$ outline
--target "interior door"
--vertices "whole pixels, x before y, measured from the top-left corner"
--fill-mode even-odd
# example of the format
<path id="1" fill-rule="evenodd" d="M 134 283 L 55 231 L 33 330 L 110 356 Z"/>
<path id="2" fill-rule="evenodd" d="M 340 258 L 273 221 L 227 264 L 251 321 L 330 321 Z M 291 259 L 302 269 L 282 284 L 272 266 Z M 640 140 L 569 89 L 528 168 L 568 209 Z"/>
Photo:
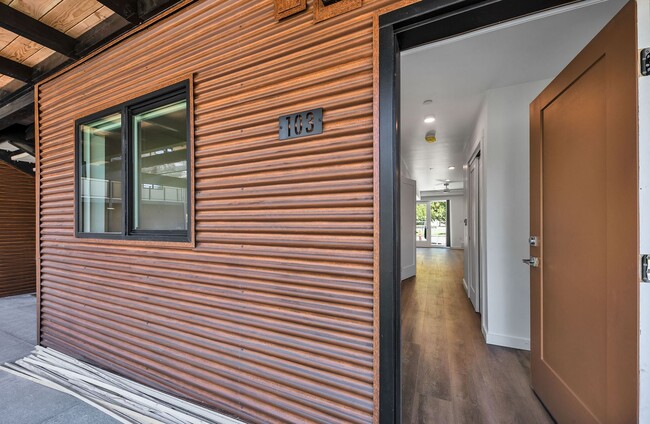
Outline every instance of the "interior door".
<path id="1" fill-rule="evenodd" d="M 401 240 L 401 279 L 410 278 L 416 274 L 416 181 L 402 177 L 401 184 L 401 228 L 401 232 L 400 236 Z"/>
<path id="2" fill-rule="evenodd" d="M 471 163 L 469 169 L 469 193 L 468 197 L 469 201 L 468 231 L 469 235 L 468 239 L 469 247 L 469 270 L 468 295 L 476 311 L 480 311 L 480 287 L 481 280 L 480 259 L 480 232 L 479 193 L 480 157 L 477 156 Z"/>
<path id="3" fill-rule="evenodd" d="M 622 10 L 531 104 L 531 231 L 538 239 L 536 247 L 531 244 L 531 259 L 538 258 L 531 268 L 531 363 L 533 388 L 558 423 L 633 423 L 638 421 L 638 221 L 637 92 L 636 5 L 632 2 Z"/>

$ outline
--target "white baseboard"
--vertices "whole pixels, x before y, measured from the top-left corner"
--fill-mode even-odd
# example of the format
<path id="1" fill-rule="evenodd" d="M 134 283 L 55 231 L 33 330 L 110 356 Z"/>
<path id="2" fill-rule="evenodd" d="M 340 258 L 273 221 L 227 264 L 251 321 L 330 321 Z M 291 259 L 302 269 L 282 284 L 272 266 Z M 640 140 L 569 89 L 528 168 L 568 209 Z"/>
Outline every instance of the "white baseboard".
<path id="1" fill-rule="evenodd" d="M 401 273 L 401 281 L 412 277 L 416 275 L 416 263 L 412 265 L 407 267 L 402 268 Z"/>
<path id="2" fill-rule="evenodd" d="M 463 285 L 466 293 L 469 297 L 469 291 L 467 283 L 464 277 L 463 279 Z"/>
<path id="3" fill-rule="evenodd" d="M 516 337 L 490 333 L 485 331 L 487 330 L 482 327 L 482 329 L 485 339 L 488 344 L 523 350 L 530 350 L 530 339 L 526 338 Z"/>

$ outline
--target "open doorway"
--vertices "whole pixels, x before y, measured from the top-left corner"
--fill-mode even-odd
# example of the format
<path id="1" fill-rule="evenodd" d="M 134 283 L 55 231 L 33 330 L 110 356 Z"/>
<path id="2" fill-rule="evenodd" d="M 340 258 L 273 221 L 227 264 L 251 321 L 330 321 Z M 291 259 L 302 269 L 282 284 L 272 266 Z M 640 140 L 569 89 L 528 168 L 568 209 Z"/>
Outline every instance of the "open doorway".
<path id="1" fill-rule="evenodd" d="M 450 208 L 450 200 L 439 200 L 425 201 L 421 200 L 416 202 L 416 246 L 425 248 L 432 247 L 450 247 L 451 232 L 449 228 Z"/>
<path id="2" fill-rule="evenodd" d="M 507 21 L 497 26 L 479 25 L 482 29 L 472 32 L 457 17 L 472 10 L 449 14 L 437 19 L 430 18 L 440 33 L 458 26 L 460 35 L 448 32 L 427 44 L 421 41 L 431 34 L 403 35 L 414 28 L 430 25 L 416 23 L 412 17 L 403 33 L 392 28 L 396 44 L 399 85 L 391 88 L 380 84 L 380 93 L 398 99 L 394 114 L 400 131 L 393 136 L 401 142 L 397 163 L 406 177 L 416 181 L 418 195 L 416 275 L 401 282 L 396 308 L 401 318 L 397 341 L 396 365 L 401 369 L 401 392 L 395 397 L 402 422 L 552 422 L 553 418 L 531 390 L 531 278 L 529 268 L 520 262 L 524 257 L 532 267 L 537 264 L 529 254 L 539 241 L 531 231 L 531 103 L 546 92 L 552 82 L 625 6 L 625 0 L 585 1 L 555 9 L 519 11 L 525 18 L 493 16 L 494 22 Z M 462 205 L 462 242 L 460 251 L 428 249 L 434 242 L 432 202 L 446 202 L 445 239 L 455 234 L 447 224 L 454 220 L 449 194 L 452 190 Z M 579 380 L 573 386 L 595 415 L 601 414 L 598 405 L 608 394 L 592 394 Z M 566 413 L 568 407 L 558 411 L 557 402 L 545 398 L 556 418 Z"/>

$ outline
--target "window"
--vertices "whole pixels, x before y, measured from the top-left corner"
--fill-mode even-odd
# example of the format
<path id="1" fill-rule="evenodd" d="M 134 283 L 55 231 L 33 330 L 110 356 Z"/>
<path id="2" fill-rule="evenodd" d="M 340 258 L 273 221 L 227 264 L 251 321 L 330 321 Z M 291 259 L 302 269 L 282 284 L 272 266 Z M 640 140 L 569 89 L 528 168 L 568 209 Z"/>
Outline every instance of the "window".
<path id="1" fill-rule="evenodd" d="M 184 82 L 77 121 L 77 148 L 76 152 L 77 170 L 76 198 L 77 202 L 77 236 L 83 237 L 178 241 L 190 241 L 191 213 L 191 185 L 189 111 L 188 99 L 189 83 Z"/>

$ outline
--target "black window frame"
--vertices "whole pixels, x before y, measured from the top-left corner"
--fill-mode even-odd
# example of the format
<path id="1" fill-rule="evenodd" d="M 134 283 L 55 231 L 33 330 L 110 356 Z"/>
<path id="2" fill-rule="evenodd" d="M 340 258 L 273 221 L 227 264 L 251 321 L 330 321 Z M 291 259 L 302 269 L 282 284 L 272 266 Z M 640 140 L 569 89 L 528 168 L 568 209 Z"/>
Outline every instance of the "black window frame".
<path id="1" fill-rule="evenodd" d="M 75 234 L 76 238 L 175 242 L 192 243 L 193 213 L 193 177 L 191 123 L 191 108 L 190 81 L 186 80 L 108 108 L 76 120 L 75 125 Z M 187 104 L 186 111 L 187 132 L 186 136 L 187 186 L 187 230 L 134 230 L 134 209 L 132 205 L 135 199 L 132 185 L 134 174 L 133 160 L 134 156 L 133 135 L 133 116 L 139 113 L 182 100 L 186 100 Z M 81 206 L 82 147 L 81 126 L 116 113 L 121 115 L 122 180 L 122 233 L 95 233 L 82 231 Z"/>

